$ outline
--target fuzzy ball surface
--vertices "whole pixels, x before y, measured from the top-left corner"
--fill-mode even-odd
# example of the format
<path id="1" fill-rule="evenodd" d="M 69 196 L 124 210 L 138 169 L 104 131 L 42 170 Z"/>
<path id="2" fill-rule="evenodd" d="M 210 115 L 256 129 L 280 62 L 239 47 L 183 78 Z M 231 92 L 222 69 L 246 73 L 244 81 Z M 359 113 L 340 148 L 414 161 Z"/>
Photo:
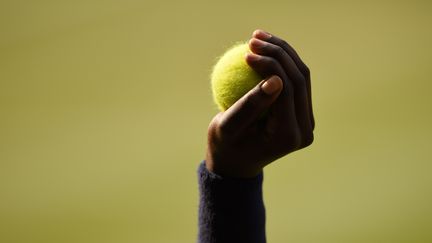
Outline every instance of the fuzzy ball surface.
<path id="1" fill-rule="evenodd" d="M 259 83 L 262 79 L 246 62 L 245 57 L 247 53 L 251 53 L 247 43 L 241 43 L 235 45 L 226 51 L 220 58 L 214 66 L 211 76 L 211 84 L 214 101 L 220 110 L 224 111 L 227 109 L 245 94 Z"/>

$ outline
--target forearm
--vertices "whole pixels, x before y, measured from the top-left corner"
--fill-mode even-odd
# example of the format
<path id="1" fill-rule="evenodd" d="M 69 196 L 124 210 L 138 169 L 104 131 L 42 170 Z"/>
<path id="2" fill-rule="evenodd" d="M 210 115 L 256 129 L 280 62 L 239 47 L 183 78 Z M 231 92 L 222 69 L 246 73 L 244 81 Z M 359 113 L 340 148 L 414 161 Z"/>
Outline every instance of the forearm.
<path id="1" fill-rule="evenodd" d="M 198 169 L 198 175 L 200 190 L 199 223 L 199 230 L 198 243 L 228 243 L 232 242 L 241 243 L 262 243 L 266 242 L 265 233 L 265 210 L 262 195 L 262 187 L 263 175 L 261 174 L 256 177 L 248 179 L 244 179 L 224 178 L 208 171 L 203 162 Z"/>

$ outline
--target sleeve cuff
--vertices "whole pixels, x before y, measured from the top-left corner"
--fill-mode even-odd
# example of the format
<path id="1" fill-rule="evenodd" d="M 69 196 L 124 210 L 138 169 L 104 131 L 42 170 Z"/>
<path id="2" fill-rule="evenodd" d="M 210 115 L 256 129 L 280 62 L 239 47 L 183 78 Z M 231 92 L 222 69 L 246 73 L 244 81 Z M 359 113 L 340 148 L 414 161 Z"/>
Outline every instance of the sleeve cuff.
<path id="1" fill-rule="evenodd" d="M 253 178 L 227 178 L 208 171 L 203 160 L 198 169 L 198 175 L 200 195 L 199 218 L 199 243 L 218 242 L 238 242 L 261 243 L 265 242 L 265 210 L 262 195 L 263 172 Z"/>

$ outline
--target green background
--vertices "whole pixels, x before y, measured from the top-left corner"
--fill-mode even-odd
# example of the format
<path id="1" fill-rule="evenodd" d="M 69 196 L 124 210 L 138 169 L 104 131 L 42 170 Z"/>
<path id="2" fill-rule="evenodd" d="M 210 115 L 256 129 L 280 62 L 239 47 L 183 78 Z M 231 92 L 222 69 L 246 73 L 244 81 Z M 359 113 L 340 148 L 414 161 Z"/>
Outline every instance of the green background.
<path id="1" fill-rule="evenodd" d="M 249 39 L 254 29 L 262 28 L 283 38 L 294 46 L 312 71 L 313 97 L 317 125 L 314 145 L 285 157 L 266 168 L 264 189 L 267 212 L 268 242 L 432 242 L 432 186 L 431 123 L 432 3 L 428 1 L 157 1 L 105 1 L 87 0 L 65 1 L 2 1 L 0 5 L 0 242 L 88 243 L 195 242 L 198 198 L 195 169 L 204 156 L 208 122 L 217 112 L 209 89 L 209 74 L 216 57 L 234 42 Z"/>

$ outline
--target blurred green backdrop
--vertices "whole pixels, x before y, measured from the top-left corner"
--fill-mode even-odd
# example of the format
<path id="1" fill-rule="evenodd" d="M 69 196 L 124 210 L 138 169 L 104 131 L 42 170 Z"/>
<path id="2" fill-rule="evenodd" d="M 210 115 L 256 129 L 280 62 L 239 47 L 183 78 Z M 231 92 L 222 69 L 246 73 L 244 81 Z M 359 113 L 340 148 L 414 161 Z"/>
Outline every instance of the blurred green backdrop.
<path id="1" fill-rule="evenodd" d="M 120 243 L 151 242 L 194 242 L 196 237 L 198 195 L 195 170 L 204 156 L 207 125 L 217 111 L 210 96 L 209 74 L 216 57 L 234 42 L 248 39 L 255 28 L 262 28 L 285 39 L 295 47 L 312 70 L 314 107 L 317 124 L 315 144 L 307 149 L 290 155 L 265 169 L 265 190 L 268 242 L 432 242 L 432 186 L 431 123 L 432 3 L 428 1 L 174 1 L 99 1 L 95 0 L 57 1 L 2 1 L 0 8 L 0 242 Z"/>

